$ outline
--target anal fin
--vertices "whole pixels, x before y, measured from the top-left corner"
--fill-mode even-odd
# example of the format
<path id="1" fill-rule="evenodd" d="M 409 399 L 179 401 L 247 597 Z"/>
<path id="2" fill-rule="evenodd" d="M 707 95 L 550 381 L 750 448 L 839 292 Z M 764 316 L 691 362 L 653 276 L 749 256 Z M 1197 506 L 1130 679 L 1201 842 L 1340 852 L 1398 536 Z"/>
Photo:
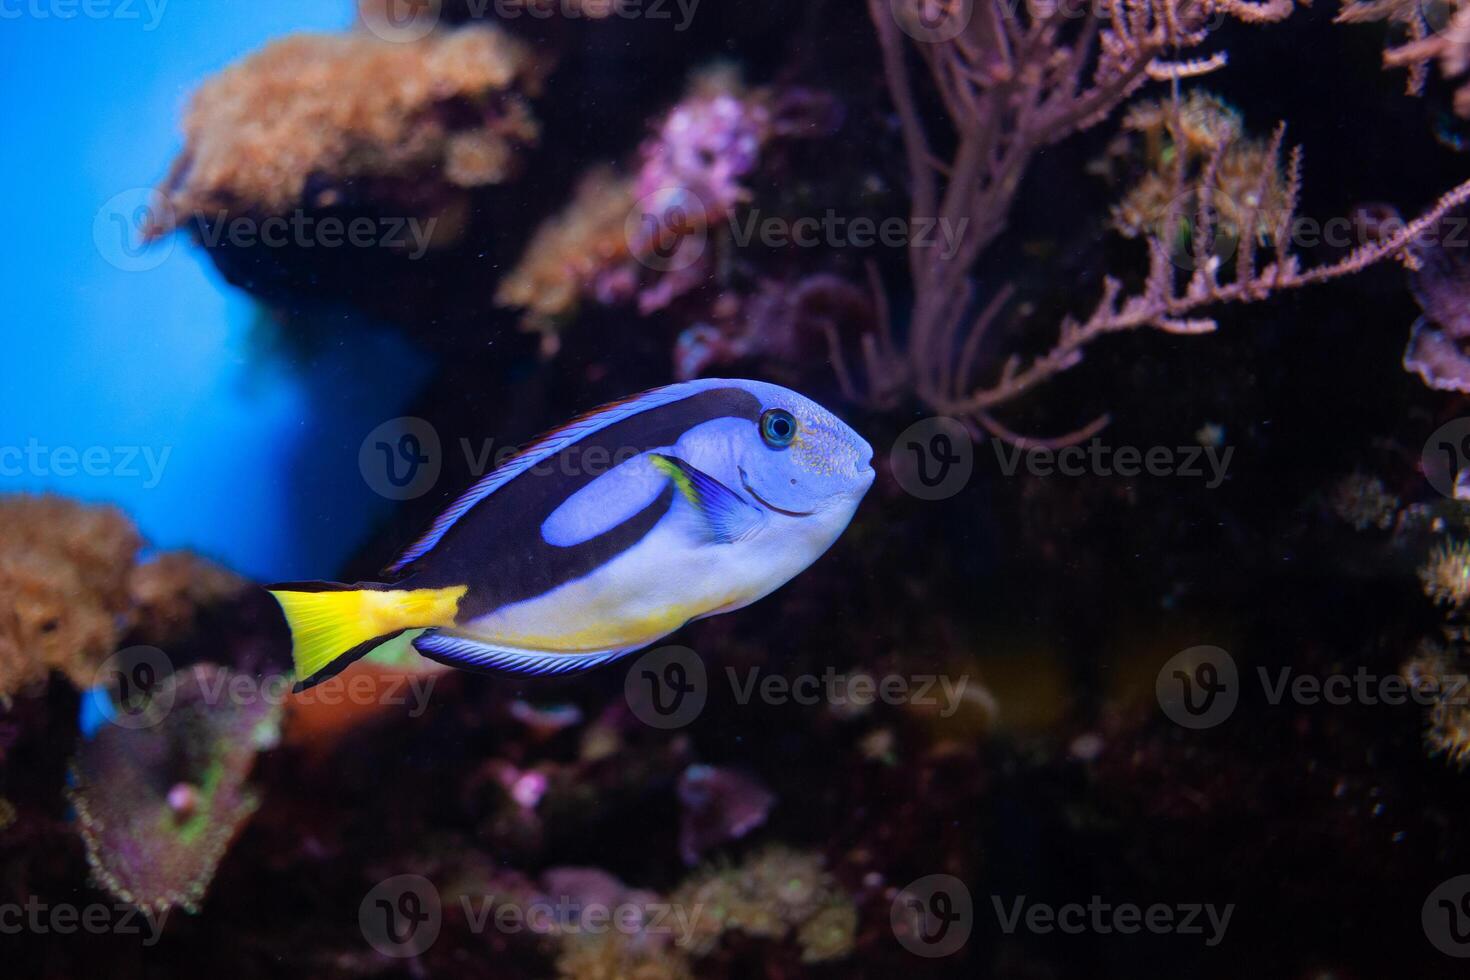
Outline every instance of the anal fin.
<path id="1" fill-rule="evenodd" d="M 486 671 L 501 671 L 542 676 L 565 674 L 593 668 L 640 648 L 636 646 L 602 651 L 568 653 L 507 647 L 468 637 L 436 631 L 429 631 L 414 640 L 413 646 L 426 658 L 460 669 Z"/>

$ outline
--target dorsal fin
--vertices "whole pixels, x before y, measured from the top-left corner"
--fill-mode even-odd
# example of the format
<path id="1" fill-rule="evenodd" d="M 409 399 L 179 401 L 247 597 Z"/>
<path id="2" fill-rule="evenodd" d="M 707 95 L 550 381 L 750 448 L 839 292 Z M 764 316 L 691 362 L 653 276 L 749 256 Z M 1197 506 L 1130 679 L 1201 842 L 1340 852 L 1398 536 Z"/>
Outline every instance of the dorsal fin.
<path id="1" fill-rule="evenodd" d="M 521 451 L 484 476 L 435 519 L 426 532 L 384 570 L 384 575 L 397 575 L 436 546 L 452 526 L 480 502 L 517 476 L 570 445 L 610 425 L 650 409 L 675 402 L 707 390 L 740 384 L 724 379 L 701 379 L 656 388 L 604 405 L 575 417 L 562 425 L 539 436 Z"/>

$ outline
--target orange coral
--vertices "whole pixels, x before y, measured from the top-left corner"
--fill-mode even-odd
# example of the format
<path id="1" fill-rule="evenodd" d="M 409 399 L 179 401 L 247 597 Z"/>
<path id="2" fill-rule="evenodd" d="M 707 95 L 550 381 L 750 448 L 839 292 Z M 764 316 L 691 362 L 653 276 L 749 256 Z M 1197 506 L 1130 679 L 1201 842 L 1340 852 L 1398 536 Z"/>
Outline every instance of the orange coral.
<path id="1" fill-rule="evenodd" d="M 492 26 L 476 26 L 436 33 L 413 43 L 391 43 L 367 33 L 293 36 L 274 43 L 209 80 L 195 95 L 184 123 L 186 145 L 164 189 L 175 213 L 150 231 L 164 233 L 190 213 L 215 213 L 239 207 L 277 214 L 300 203 L 315 179 L 413 176 L 428 172 L 440 173 L 452 186 L 471 187 L 502 182 L 512 176 L 520 147 L 536 142 L 539 132 L 526 98 L 538 94 L 546 69 L 527 46 Z M 329 205 L 337 198 L 328 186 L 314 194 L 308 205 Z"/>
<path id="2" fill-rule="evenodd" d="M 167 552 L 142 565 L 135 564 L 143 540 L 133 523 L 117 507 L 84 505 L 55 495 L 0 497 L 0 682 L 0 697 L 45 679 L 52 670 L 65 674 L 78 688 L 94 684 L 96 670 L 128 633 L 148 642 L 164 642 L 192 628 L 196 608 L 238 593 L 246 583 L 222 568 L 184 552 Z"/>
<path id="3" fill-rule="evenodd" d="M 599 273 L 630 255 L 624 226 L 634 203 L 633 181 L 616 176 L 609 168 L 599 168 L 584 176 L 569 207 L 541 224 L 517 265 L 500 283 L 495 298 L 498 305 L 525 308 L 528 329 L 547 331 L 559 317 L 572 313 Z"/>

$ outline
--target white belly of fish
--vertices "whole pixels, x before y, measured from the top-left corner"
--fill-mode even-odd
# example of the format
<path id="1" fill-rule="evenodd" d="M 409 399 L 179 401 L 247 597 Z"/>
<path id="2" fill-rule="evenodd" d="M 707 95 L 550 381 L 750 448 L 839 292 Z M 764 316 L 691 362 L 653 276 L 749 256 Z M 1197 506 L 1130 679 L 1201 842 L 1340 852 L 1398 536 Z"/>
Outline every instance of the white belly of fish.
<path id="1" fill-rule="evenodd" d="M 649 644 L 701 616 L 738 609 L 770 593 L 812 563 L 836 538 L 835 534 L 812 541 L 809 528 L 770 528 L 750 540 L 711 545 L 691 529 L 691 517 L 682 501 L 642 541 L 588 575 L 533 598 L 514 603 L 458 627 L 456 633 L 512 648 L 574 653 L 629 649 Z"/>

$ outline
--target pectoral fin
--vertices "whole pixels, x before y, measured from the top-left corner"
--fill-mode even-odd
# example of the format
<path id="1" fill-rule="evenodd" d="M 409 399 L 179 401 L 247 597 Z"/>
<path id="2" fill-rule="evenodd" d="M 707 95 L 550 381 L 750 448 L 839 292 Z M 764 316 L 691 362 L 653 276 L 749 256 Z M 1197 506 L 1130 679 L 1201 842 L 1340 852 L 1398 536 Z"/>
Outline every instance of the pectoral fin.
<path id="1" fill-rule="evenodd" d="M 654 452 L 648 456 L 653 466 L 668 477 L 699 514 L 712 542 L 729 543 L 744 538 L 758 528 L 765 518 L 762 512 L 719 481 L 679 458 Z"/>

